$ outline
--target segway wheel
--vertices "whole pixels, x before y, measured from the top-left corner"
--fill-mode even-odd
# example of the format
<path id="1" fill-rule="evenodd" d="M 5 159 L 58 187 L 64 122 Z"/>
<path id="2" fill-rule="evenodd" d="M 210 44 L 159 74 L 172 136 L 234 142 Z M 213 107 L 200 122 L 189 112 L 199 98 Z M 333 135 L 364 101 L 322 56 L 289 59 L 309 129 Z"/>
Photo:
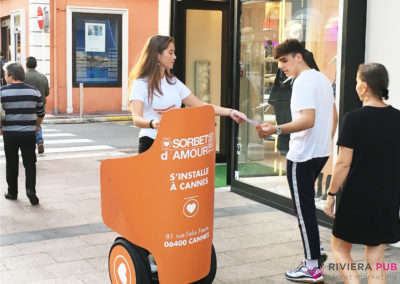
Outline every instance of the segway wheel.
<path id="1" fill-rule="evenodd" d="M 192 283 L 193 284 L 211 284 L 213 281 L 215 277 L 217 269 L 217 260 L 214 246 L 212 244 L 211 262 L 210 271 L 208 275 L 201 279 L 197 281 Z"/>
<path id="2" fill-rule="evenodd" d="M 213 281 L 215 277 L 217 268 L 217 260 L 214 246 L 212 245 L 211 263 L 210 267 L 210 271 L 208 275 L 201 279 L 197 281 L 192 283 L 193 284 L 211 284 Z M 154 276 L 153 274 L 152 284 L 159 284 L 158 276 L 156 273 Z"/>
<path id="3" fill-rule="evenodd" d="M 126 283 L 139 284 L 151 284 L 151 275 L 148 270 L 146 266 L 147 257 L 144 249 L 134 245 L 125 239 L 121 238 L 117 238 L 114 242 L 110 249 L 108 262 L 110 279 L 112 284 L 122 284 Z"/>

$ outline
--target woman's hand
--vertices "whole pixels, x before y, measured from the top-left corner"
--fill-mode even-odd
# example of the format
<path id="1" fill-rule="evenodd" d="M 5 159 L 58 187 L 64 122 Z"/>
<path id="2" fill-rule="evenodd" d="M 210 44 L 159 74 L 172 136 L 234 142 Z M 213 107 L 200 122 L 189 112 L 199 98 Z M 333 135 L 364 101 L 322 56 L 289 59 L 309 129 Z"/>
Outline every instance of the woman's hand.
<path id="1" fill-rule="evenodd" d="M 229 116 L 230 116 L 232 120 L 233 120 L 237 123 L 239 124 L 243 122 L 247 117 L 246 114 L 243 113 L 239 111 L 232 109 L 232 111 L 231 111 Z"/>
<path id="2" fill-rule="evenodd" d="M 335 218 L 335 214 L 334 210 L 336 201 L 336 198 L 333 196 L 328 195 L 327 200 L 324 207 L 324 211 L 327 216 L 331 218 Z"/>

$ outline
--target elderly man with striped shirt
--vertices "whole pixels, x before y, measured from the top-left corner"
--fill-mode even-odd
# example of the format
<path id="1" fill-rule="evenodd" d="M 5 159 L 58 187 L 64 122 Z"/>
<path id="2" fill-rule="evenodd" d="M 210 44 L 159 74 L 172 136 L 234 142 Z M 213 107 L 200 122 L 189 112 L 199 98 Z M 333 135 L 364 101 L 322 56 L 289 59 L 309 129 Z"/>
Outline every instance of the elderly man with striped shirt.
<path id="1" fill-rule="evenodd" d="M 39 128 L 45 114 L 44 105 L 41 97 L 41 93 L 35 88 L 29 85 L 23 83 L 25 78 L 25 73 L 23 67 L 18 63 L 9 63 L 4 66 L 4 72 L 7 85 L 0 89 L 0 97 L 3 108 L 6 114 L 5 119 L 2 123 L 2 128 L 0 131 L 3 135 L 5 158 L 6 156 L 6 177 L 8 185 L 8 191 L 5 195 L 5 199 L 16 200 L 18 195 L 18 169 L 19 159 L 18 150 L 20 149 L 25 170 L 26 182 L 26 193 L 32 205 L 39 205 L 39 200 L 36 194 L 36 152 L 35 154 L 36 139 L 35 135 Z"/>

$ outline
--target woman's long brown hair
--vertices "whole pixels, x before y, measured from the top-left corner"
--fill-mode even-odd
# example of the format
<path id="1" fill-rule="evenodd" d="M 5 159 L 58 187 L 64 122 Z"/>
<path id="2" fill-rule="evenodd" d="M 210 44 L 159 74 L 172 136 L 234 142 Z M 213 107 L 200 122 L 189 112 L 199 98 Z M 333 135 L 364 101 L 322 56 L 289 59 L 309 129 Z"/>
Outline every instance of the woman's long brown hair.
<path id="1" fill-rule="evenodd" d="M 160 66 L 159 62 L 158 57 L 165 49 L 167 49 L 170 43 L 174 43 L 174 38 L 169 36 L 156 35 L 149 38 L 146 43 L 136 64 L 132 70 L 129 75 L 129 94 L 134 80 L 139 79 L 148 79 L 148 99 L 150 105 L 153 101 L 154 91 L 156 91 L 162 95 L 161 86 L 161 75 Z M 166 79 L 169 84 L 173 84 L 173 75 L 170 70 L 165 70 L 165 75 Z"/>

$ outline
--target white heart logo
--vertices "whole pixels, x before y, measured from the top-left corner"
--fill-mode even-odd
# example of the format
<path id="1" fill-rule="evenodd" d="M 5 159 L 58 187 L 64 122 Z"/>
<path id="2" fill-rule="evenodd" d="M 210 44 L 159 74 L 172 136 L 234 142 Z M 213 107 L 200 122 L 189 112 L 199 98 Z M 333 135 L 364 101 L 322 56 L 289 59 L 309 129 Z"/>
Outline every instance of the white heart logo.
<path id="1" fill-rule="evenodd" d="M 170 143 L 168 142 L 170 141 L 164 141 L 163 143 L 165 147 L 168 147 Z"/>
<path id="2" fill-rule="evenodd" d="M 119 279 L 123 282 L 121 283 L 126 284 L 127 282 L 127 274 L 126 276 L 127 271 L 126 267 L 124 263 L 120 263 L 119 267 L 118 268 L 118 273 Z"/>
<path id="3" fill-rule="evenodd" d="M 186 210 L 190 213 L 192 214 L 196 209 L 196 207 L 197 207 L 195 203 L 191 203 L 187 205 Z"/>

